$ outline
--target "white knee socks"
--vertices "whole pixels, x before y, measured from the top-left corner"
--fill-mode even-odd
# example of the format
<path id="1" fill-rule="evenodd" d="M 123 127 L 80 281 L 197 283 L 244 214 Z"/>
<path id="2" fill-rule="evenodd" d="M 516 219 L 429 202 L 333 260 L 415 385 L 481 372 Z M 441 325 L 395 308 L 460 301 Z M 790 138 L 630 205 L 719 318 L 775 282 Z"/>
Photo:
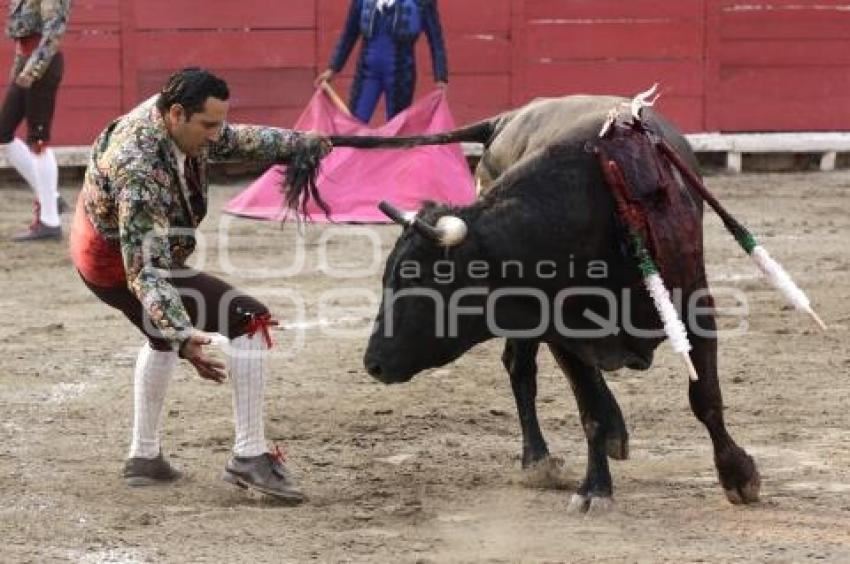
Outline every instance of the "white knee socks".
<path id="1" fill-rule="evenodd" d="M 148 343 L 144 343 L 138 355 L 134 376 L 134 419 L 132 441 L 128 457 L 154 458 L 160 453 L 159 428 L 159 420 L 168 384 L 178 360 L 178 352 L 170 351 L 165 352 L 152 349 Z"/>
<path id="2" fill-rule="evenodd" d="M 58 168 L 54 153 L 51 149 L 47 148 L 37 155 L 30 151 L 29 147 L 18 138 L 14 138 L 13 141 L 3 146 L 9 163 L 13 166 L 31 187 L 36 195 L 40 205 L 40 220 L 43 224 L 53 227 L 60 225 L 60 221 L 57 209 L 58 187 Z"/>
<path id="3" fill-rule="evenodd" d="M 14 138 L 10 143 L 3 145 L 7 159 L 10 163 L 31 187 L 35 192 L 37 183 L 34 156 L 26 144 L 18 138 Z"/>
<path id="4" fill-rule="evenodd" d="M 233 451 L 237 457 L 253 457 L 267 452 L 264 430 L 263 409 L 266 366 L 268 351 L 262 337 L 259 333 L 253 337 L 244 336 L 231 340 L 230 371 L 233 388 L 233 403 L 236 437 Z"/>
<path id="5" fill-rule="evenodd" d="M 230 368 L 233 390 L 233 404 L 235 427 L 235 441 L 233 452 L 237 457 L 252 457 L 265 453 L 267 449 L 264 431 L 263 407 L 266 366 L 268 351 L 261 334 L 253 337 L 244 336 L 231 340 Z M 154 350 L 146 343 L 139 352 L 134 375 L 134 419 L 132 443 L 129 457 L 155 458 L 160 452 L 159 429 L 159 420 L 168 384 L 178 360 L 177 352 L 163 352 Z"/>
<path id="6" fill-rule="evenodd" d="M 37 181 L 37 192 L 40 205 L 40 221 L 44 224 L 50 226 L 56 226 L 60 224 L 57 206 L 58 202 L 58 167 L 54 153 L 51 148 L 46 148 L 39 154 L 33 154 Z"/>

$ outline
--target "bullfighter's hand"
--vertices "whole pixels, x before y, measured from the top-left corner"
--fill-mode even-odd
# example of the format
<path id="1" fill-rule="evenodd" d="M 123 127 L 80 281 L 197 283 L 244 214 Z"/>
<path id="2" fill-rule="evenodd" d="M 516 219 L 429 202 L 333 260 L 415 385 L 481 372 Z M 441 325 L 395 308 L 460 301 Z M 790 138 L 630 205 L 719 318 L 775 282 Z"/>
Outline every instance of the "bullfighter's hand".
<path id="1" fill-rule="evenodd" d="M 314 86 L 318 88 L 324 83 L 332 81 L 336 73 L 332 69 L 328 69 L 318 75 L 314 82 Z"/>
<path id="2" fill-rule="evenodd" d="M 448 88 L 448 83 L 445 81 L 437 81 L 435 84 L 437 88 L 444 92 L 446 92 Z"/>
<path id="3" fill-rule="evenodd" d="M 180 356 L 190 362 L 201 377 L 221 384 L 226 379 L 225 364 L 204 353 L 203 346 L 211 344 L 211 338 L 202 332 L 196 331 L 186 340 L 182 344 L 180 350 Z"/>
<path id="4" fill-rule="evenodd" d="M 29 89 L 32 85 L 34 81 L 34 77 L 29 74 L 22 73 L 17 76 L 15 80 L 15 84 L 24 89 Z"/>

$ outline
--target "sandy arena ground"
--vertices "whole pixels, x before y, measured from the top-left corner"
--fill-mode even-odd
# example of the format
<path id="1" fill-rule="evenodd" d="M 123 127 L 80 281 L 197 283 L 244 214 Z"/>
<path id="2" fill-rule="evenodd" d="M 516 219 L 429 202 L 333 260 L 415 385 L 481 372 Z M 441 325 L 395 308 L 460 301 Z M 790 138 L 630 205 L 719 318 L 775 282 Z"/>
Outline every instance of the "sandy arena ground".
<path id="1" fill-rule="evenodd" d="M 567 516 L 565 506 L 584 468 L 585 448 L 572 394 L 547 352 L 540 352 L 540 421 L 554 455 L 564 458 L 568 490 L 525 488 L 519 468 L 520 432 L 508 380 L 500 364 L 501 341 L 490 341 L 448 367 L 420 375 L 407 385 L 386 387 L 366 375 L 361 360 L 372 315 L 367 296 L 378 292 L 383 260 L 399 232 L 397 227 L 309 227 L 303 245 L 296 245 L 296 228 L 225 218 L 217 212 L 240 186 L 215 186 L 211 213 L 203 227 L 208 249 L 202 267 L 265 299 L 285 322 L 273 360 L 267 396 L 268 436 L 283 445 L 311 500 L 297 509 L 250 497 L 218 480 L 232 440 L 230 389 L 200 380 L 188 366 L 181 366 L 170 390 L 164 415 L 164 449 L 189 475 L 174 487 L 129 489 L 119 477 L 131 430 L 131 371 L 141 339 L 133 327 L 87 292 L 70 265 L 65 244 L 11 244 L 6 236 L 24 225 L 30 215 L 30 194 L 20 186 L 3 186 L 0 214 L 0 316 L 0 415 L 0 562 L 305 562 L 611 562 L 850 561 L 850 257 L 848 253 L 850 172 L 711 177 L 708 184 L 792 272 L 831 328 L 823 335 L 764 284 L 713 215 L 706 222 L 709 270 L 714 284 L 744 291 L 749 302 L 748 333 L 721 342 L 720 363 L 730 431 L 758 461 L 763 477 L 762 502 L 746 508 L 729 505 L 717 483 L 707 434 L 688 409 L 685 371 L 665 344 L 649 372 L 613 372 L 608 379 L 624 410 L 632 437 L 630 461 L 612 463 L 616 503 L 613 514 L 592 518 Z M 348 275 L 332 278 L 322 268 L 322 261 Z M 67 185 L 63 194 L 74 199 L 77 186 Z M 294 248 L 305 251 L 300 267 Z"/>

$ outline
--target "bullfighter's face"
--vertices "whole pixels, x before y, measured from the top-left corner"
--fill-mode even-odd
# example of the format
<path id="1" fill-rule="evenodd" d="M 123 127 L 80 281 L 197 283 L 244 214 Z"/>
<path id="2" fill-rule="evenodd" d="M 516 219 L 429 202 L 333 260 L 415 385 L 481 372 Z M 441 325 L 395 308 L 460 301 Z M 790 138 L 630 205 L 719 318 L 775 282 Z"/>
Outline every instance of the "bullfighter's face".
<path id="1" fill-rule="evenodd" d="M 209 144 L 215 142 L 219 137 L 226 118 L 229 105 L 228 102 L 210 96 L 206 101 L 202 110 L 189 116 L 184 108 L 179 104 L 172 105 L 168 113 L 169 132 L 176 145 L 182 152 L 191 157 L 198 157 Z"/>

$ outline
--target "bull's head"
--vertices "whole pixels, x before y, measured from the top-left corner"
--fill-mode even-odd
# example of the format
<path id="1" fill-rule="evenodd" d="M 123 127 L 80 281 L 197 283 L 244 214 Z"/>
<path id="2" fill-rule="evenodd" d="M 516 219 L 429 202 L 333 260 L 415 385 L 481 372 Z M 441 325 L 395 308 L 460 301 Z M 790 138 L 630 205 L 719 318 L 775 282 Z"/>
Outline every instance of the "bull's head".
<path id="1" fill-rule="evenodd" d="M 364 359 L 365 367 L 372 376 L 386 383 L 407 382 L 419 371 L 448 363 L 485 338 L 482 320 L 471 316 L 453 319 L 448 312 L 484 300 L 480 292 L 455 303 L 459 290 L 471 286 L 460 266 L 467 263 L 476 245 L 470 240 L 467 226 L 463 219 L 446 213 L 447 209 L 428 204 L 416 217 L 405 216 L 388 204 L 382 202 L 380 209 L 392 219 L 404 227 L 404 231 L 388 258 L 383 279 L 384 294 Z"/>

